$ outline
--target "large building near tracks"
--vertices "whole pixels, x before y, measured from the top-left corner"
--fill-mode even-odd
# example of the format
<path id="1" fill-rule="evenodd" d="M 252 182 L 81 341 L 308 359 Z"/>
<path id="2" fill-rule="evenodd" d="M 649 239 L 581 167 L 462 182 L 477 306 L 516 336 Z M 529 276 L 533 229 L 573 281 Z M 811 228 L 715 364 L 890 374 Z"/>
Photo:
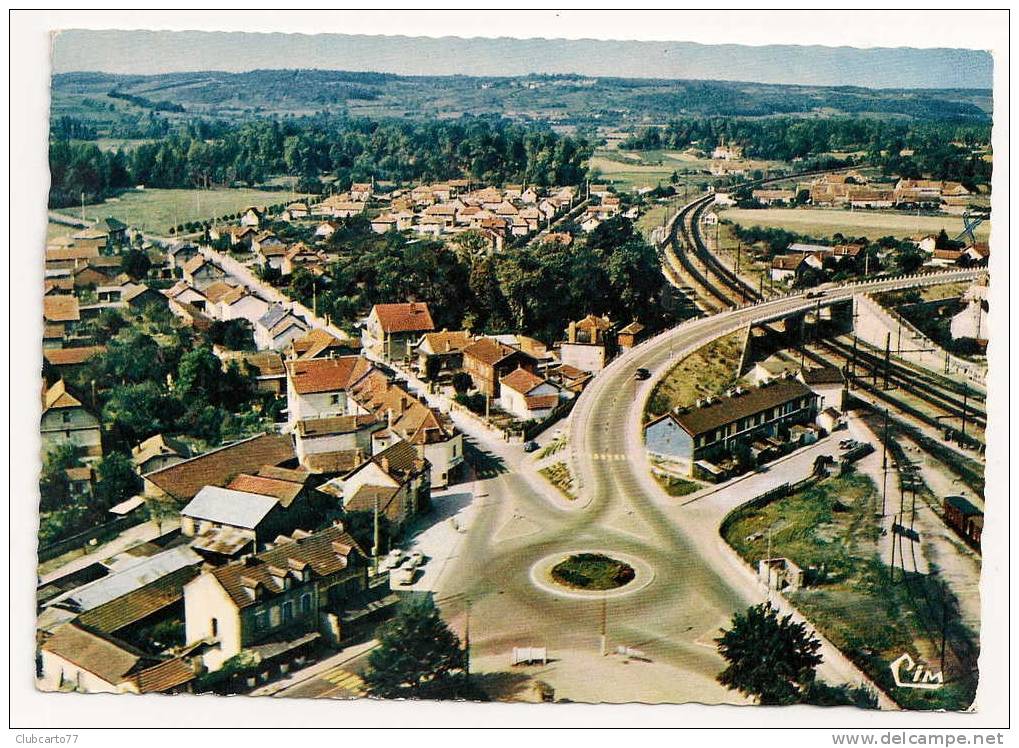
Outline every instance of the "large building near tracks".
<path id="1" fill-rule="evenodd" d="M 645 425 L 645 443 L 649 455 L 668 461 L 691 476 L 700 462 L 706 467 L 714 460 L 732 453 L 739 442 L 757 450 L 772 443 L 784 429 L 813 421 L 818 412 L 819 396 L 797 379 L 786 378 L 772 381 L 752 389 L 736 388 L 723 397 L 702 401 L 695 407 L 668 412 Z"/>

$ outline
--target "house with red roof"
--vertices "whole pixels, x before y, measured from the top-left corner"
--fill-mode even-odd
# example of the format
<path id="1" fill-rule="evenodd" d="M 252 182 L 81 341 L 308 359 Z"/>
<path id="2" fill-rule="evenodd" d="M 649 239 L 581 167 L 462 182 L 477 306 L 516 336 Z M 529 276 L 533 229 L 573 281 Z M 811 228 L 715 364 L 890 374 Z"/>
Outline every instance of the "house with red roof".
<path id="1" fill-rule="evenodd" d="M 375 304 L 363 325 L 362 343 L 366 352 L 387 362 L 404 359 L 412 355 L 414 346 L 423 334 L 434 331 L 435 326 L 427 304 L 420 302 Z"/>
<path id="2" fill-rule="evenodd" d="M 500 391 L 499 404 L 502 409 L 523 421 L 543 419 L 548 416 L 560 401 L 569 397 L 569 393 L 555 384 L 523 368 L 518 368 L 500 379 Z"/>

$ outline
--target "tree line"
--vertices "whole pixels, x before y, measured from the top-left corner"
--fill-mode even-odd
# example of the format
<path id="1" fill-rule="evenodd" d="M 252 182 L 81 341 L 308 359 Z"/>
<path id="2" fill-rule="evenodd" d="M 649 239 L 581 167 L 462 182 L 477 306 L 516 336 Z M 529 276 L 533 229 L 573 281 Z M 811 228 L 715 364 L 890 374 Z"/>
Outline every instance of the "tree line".
<path id="1" fill-rule="evenodd" d="M 663 127 L 644 127 L 622 143 L 621 147 L 628 150 L 681 149 L 696 145 L 703 149 L 710 149 L 724 142 L 741 146 L 747 158 L 790 161 L 832 152 L 863 152 L 856 161 L 881 167 L 885 173 L 916 179 L 924 175 L 971 184 L 989 182 L 992 165 L 973 152 L 974 148 L 990 141 L 990 124 L 944 120 L 919 122 L 870 118 L 837 117 L 814 119 L 787 117 L 757 119 L 725 117 L 674 119 Z"/>
<path id="2" fill-rule="evenodd" d="M 340 190 L 354 181 L 367 181 L 372 178 L 402 182 L 442 180 L 465 177 L 489 184 L 520 182 L 538 185 L 578 184 L 584 178 L 591 147 L 585 139 L 559 135 L 546 127 L 525 127 L 503 119 L 465 118 L 452 122 L 350 119 L 323 115 L 298 119 L 249 121 L 235 126 L 205 122 L 190 123 L 153 142 L 142 144 L 130 151 L 103 151 L 95 144 L 55 138 L 50 144 L 51 208 L 77 204 L 83 192 L 87 201 L 94 202 L 137 184 L 163 188 L 189 188 L 260 183 L 281 174 L 312 180 L 331 174 Z M 66 134 L 67 126 L 55 131 Z"/>
<path id="3" fill-rule="evenodd" d="M 550 343 L 560 339 L 567 323 L 593 312 L 623 323 L 639 318 L 645 325 L 658 326 L 665 320 L 658 301 L 664 282 L 656 250 L 635 232 L 630 221 L 619 217 L 607 221 L 568 248 L 556 243 L 540 243 L 508 248 L 498 255 L 489 253 L 485 239 L 471 231 L 448 243 L 421 239 L 410 241 L 399 233 L 373 234 L 364 218 L 344 219 L 344 226 L 328 240 L 341 255 L 320 279 L 300 268 L 290 276 L 288 294 L 338 322 L 355 319 L 375 303 L 412 299 L 429 303 L 437 329 L 469 329 L 478 333 L 520 332 Z"/>

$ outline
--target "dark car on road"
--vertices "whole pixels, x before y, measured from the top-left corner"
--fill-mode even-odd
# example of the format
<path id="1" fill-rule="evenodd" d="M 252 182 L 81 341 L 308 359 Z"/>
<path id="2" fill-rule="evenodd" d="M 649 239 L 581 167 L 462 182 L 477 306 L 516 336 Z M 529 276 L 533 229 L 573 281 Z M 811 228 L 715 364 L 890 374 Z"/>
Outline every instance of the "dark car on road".
<path id="1" fill-rule="evenodd" d="M 538 443 L 533 440 L 524 443 L 524 451 L 529 453 L 536 451 L 539 447 Z"/>
<path id="2" fill-rule="evenodd" d="M 634 377 L 637 380 L 646 380 L 650 378 L 650 373 L 648 369 L 642 367 L 635 370 Z"/>

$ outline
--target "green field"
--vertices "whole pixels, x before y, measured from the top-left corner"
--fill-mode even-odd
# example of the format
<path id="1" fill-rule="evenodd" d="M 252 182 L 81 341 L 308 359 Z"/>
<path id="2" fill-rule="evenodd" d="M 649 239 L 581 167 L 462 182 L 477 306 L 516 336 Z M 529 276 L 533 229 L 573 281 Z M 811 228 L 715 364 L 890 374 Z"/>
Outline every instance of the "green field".
<path id="1" fill-rule="evenodd" d="M 641 151 L 626 151 L 615 148 L 604 148 L 595 152 L 589 162 L 590 168 L 599 171 L 602 178 L 615 184 L 624 191 L 643 187 L 652 188 L 660 184 L 664 186 L 669 184 L 671 175 L 676 172 L 679 178 L 678 187 L 714 182 L 717 178 L 708 173 L 713 161 L 690 151 L 661 150 Z M 785 163 L 773 161 L 743 160 L 740 164 L 751 170 L 759 169 L 764 171 L 788 167 Z"/>
<path id="2" fill-rule="evenodd" d="M 801 490 L 763 505 L 748 504 L 732 513 L 722 526 L 723 538 L 753 567 L 766 556 L 787 558 L 809 572 L 809 583 L 799 591 L 785 593 L 801 612 L 821 632 L 903 706 L 912 709 L 965 709 L 971 704 L 976 683 L 976 649 L 974 633 L 967 630 L 956 615 L 956 603 L 949 592 L 944 599 L 937 575 L 898 572 L 893 583 L 886 560 L 879 555 L 881 527 L 874 513 L 880 504 L 880 492 L 867 476 L 852 472 L 817 482 Z M 903 652 L 940 669 L 939 647 L 942 624 L 946 629 L 949 644 L 945 665 L 946 687 L 932 691 L 896 688 L 887 665 Z"/>
<path id="3" fill-rule="evenodd" d="M 132 227 L 157 234 L 166 235 L 174 225 L 199 220 L 209 220 L 237 212 L 250 205 L 272 205 L 307 196 L 283 191 L 271 191 L 243 188 L 208 190 L 152 189 L 129 191 L 102 203 L 85 206 L 85 215 L 88 220 L 98 220 L 112 216 Z M 81 209 L 65 208 L 60 212 L 75 218 L 81 218 Z"/>
<path id="4" fill-rule="evenodd" d="M 700 398 L 717 395 L 735 382 L 739 374 L 738 369 L 745 332 L 740 330 L 713 341 L 680 361 L 655 387 L 648 401 L 645 416 L 649 419 L 663 414 L 674 408 L 692 405 Z"/>
<path id="5" fill-rule="evenodd" d="M 731 208 L 720 212 L 720 218 L 745 226 L 776 227 L 815 237 L 827 237 L 839 232 L 847 236 L 864 236 L 872 240 L 887 236 L 903 238 L 917 234 L 937 234 L 943 227 L 952 238 L 963 230 L 963 218 L 956 216 L 924 216 L 880 211 L 800 208 L 741 209 Z M 985 222 L 976 229 L 976 239 L 986 241 L 990 233 L 990 222 Z"/>

